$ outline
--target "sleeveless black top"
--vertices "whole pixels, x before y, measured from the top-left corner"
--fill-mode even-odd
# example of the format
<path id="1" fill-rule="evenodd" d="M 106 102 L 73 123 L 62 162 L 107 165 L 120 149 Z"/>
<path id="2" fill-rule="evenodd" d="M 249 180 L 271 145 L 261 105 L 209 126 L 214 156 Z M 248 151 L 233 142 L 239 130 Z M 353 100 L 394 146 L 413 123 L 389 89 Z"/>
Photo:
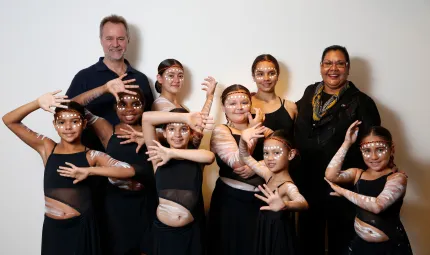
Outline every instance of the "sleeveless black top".
<path id="1" fill-rule="evenodd" d="M 398 231 L 395 229 L 401 225 L 400 218 L 400 212 L 403 202 L 403 198 L 400 198 L 384 211 L 378 214 L 373 213 L 363 209 L 357 206 L 357 217 L 364 222 L 377 228 L 384 232 L 388 236 L 392 238 Z M 361 179 L 361 175 L 365 172 L 363 171 L 354 187 L 354 191 L 359 194 L 367 196 L 376 197 L 382 192 L 387 181 L 387 177 L 391 175 L 392 173 L 382 176 L 374 180 L 365 180 Z"/>
<path id="2" fill-rule="evenodd" d="M 220 167 L 219 174 L 220 177 L 224 177 L 235 180 L 252 185 L 256 187 L 260 185 L 264 184 L 264 179 L 259 176 L 256 174 L 251 177 L 247 179 L 245 179 L 234 173 L 232 168 L 223 161 L 218 155 L 219 154 L 215 154 L 216 158 L 217 165 Z M 263 158 L 263 152 L 261 148 L 261 153 L 257 153 L 257 148 L 255 148 L 253 153 L 252 156 L 258 161 L 262 160 Z M 241 136 L 237 134 L 232 134 L 230 127 L 229 129 L 237 144 L 239 145 L 240 139 Z M 260 138 L 257 142 L 257 146 L 260 141 L 264 141 L 264 138 Z"/>
<path id="3" fill-rule="evenodd" d="M 74 178 L 63 177 L 56 171 L 61 166 L 67 166 L 65 162 L 71 163 L 78 167 L 90 167 L 86 156 L 88 149 L 81 152 L 69 154 L 55 154 L 54 151 L 57 145 L 56 143 L 46 163 L 44 174 L 44 192 L 45 196 L 66 204 L 72 207 L 82 214 L 86 212 L 90 208 L 92 203 L 90 186 L 88 178 L 76 184 L 73 184 Z"/>
<path id="4" fill-rule="evenodd" d="M 293 134 L 294 126 L 294 122 L 291 117 L 287 110 L 286 110 L 284 105 L 285 103 L 285 99 L 278 98 L 280 99 L 281 105 L 277 110 L 271 113 L 266 113 L 265 116 L 265 120 L 263 124 L 264 126 L 269 128 L 273 130 L 274 131 L 281 129 L 283 129 L 287 134 L 292 136 Z"/>
<path id="5" fill-rule="evenodd" d="M 199 200 L 202 195 L 203 170 L 201 164 L 187 160 L 182 160 L 172 159 L 164 165 L 157 168 L 155 175 L 157 193 L 159 197 L 180 204 L 189 210 L 195 219 L 201 211 L 199 205 Z"/>
<path id="6" fill-rule="evenodd" d="M 113 127 L 113 133 L 108 142 L 106 149 L 106 153 L 116 160 L 122 161 L 127 163 L 131 165 L 135 168 L 136 172 L 135 176 L 131 178 L 131 179 L 143 184 L 146 187 L 151 187 L 155 186 L 153 167 L 151 162 L 147 161 L 148 157 L 146 153 L 146 146 L 142 146 L 138 153 L 136 153 L 137 143 L 121 144 L 120 143 L 126 140 L 118 138 L 115 133 L 115 127 Z"/>

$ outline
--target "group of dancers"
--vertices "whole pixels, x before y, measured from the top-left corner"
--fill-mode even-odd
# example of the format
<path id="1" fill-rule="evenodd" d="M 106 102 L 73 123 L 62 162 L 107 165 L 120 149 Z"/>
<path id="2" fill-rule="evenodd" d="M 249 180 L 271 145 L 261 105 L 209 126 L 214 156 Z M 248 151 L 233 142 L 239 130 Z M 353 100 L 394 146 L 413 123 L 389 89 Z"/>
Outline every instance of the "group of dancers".
<path id="1" fill-rule="evenodd" d="M 344 244 L 343 254 L 413 254 L 399 215 L 407 185 L 407 177 L 402 168 L 399 172 L 394 163 L 395 147 L 390 132 L 379 125 L 370 125 L 355 112 L 360 106 L 340 104 L 340 100 L 356 88 L 347 78 L 350 64 L 346 49 L 337 45 L 325 50 L 320 62 L 323 81 L 307 87 L 312 97 L 295 103 L 277 96 L 274 90 L 280 74 L 279 64 L 273 56 L 266 54 L 257 57 L 252 66 L 252 76 L 259 90 L 251 94 L 247 87 L 237 84 L 225 88 L 219 100 L 228 123 L 215 125 L 210 112 L 218 81 L 209 76 L 202 83 L 207 98 L 200 112 L 190 112 L 177 98 L 186 77 L 181 62 L 170 58 L 160 63 L 155 86 L 160 95 L 149 108 L 144 94 L 134 79 L 128 79 L 127 72 L 106 83 L 71 98 L 61 95 L 59 91 L 45 94 L 3 116 L 4 124 L 19 138 L 39 153 L 45 166 L 44 176 L 45 214 L 42 237 L 42 255 L 73 254 L 167 254 L 195 255 L 206 254 L 256 254 L 261 255 L 304 254 L 314 240 L 306 239 L 306 224 L 299 216 L 310 212 L 323 203 L 316 196 L 326 192 L 335 199 L 349 200 L 356 208 L 356 216 L 350 218 L 346 227 L 356 234 Z M 318 162 L 320 155 L 309 157 L 311 151 L 299 139 L 305 129 L 302 125 L 309 125 L 312 130 L 307 136 L 321 135 L 314 130 L 331 121 L 328 116 L 348 121 L 320 141 L 335 139 L 332 134 L 342 132 L 342 137 L 328 163 L 319 167 L 326 169 L 317 174 L 313 169 L 302 169 L 306 162 Z M 22 123 L 25 117 L 38 109 L 42 109 L 53 114 L 53 125 L 60 138 L 59 143 L 34 131 Z M 202 188 L 204 166 L 215 162 L 219 168 L 219 177 L 212 195 L 209 213 L 205 216 Z M 107 93 L 116 99 L 113 108 L 120 122 L 114 125 L 107 120 L 91 112 L 89 105 Z M 86 147 L 82 141 L 82 134 L 85 128 L 91 128 L 102 144 L 104 152 Z M 354 154 L 366 165 L 343 164 L 350 153 Z M 210 150 L 200 149 L 201 139 L 211 133 Z M 313 106 L 308 118 L 302 117 L 305 103 Z M 102 203 L 97 203 L 95 193 L 102 194 Z M 324 183 L 332 189 L 323 189 L 320 183 Z M 334 104 L 339 108 L 333 114 Z"/>

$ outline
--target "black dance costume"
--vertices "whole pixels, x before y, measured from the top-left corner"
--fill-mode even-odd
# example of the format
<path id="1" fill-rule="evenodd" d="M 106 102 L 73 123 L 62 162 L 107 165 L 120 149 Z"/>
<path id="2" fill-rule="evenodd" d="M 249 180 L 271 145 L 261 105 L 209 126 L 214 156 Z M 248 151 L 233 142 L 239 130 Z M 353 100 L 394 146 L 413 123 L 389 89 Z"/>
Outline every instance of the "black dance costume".
<path id="1" fill-rule="evenodd" d="M 255 233 L 260 204 L 258 200 L 254 195 L 256 192 L 242 190 L 231 187 L 225 183 L 219 178 L 216 183 L 216 185 L 212 195 L 209 213 L 208 239 L 209 245 L 208 250 L 208 254 L 239 255 L 243 254 L 245 255 L 252 254 L 254 250 L 255 237 Z M 219 176 L 235 180 L 255 186 L 264 184 L 264 179 L 257 175 L 244 179 L 234 173 L 232 169 L 216 154 L 216 160 L 219 167 Z M 240 135 L 231 133 L 238 145 L 240 140 Z M 257 154 L 254 151 L 253 156 L 259 156 L 261 161 L 263 153 Z"/>
<path id="2" fill-rule="evenodd" d="M 150 230 L 154 219 L 157 202 L 153 169 L 151 162 L 147 162 L 148 156 L 144 153 L 147 151 L 145 146 L 141 148 L 138 154 L 136 154 L 137 143 L 121 144 L 119 143 L 125 140 L 118 138 L 114 132 L 108 143 L 106 150 L 107 154 L 116 159 L 130 164 L 134 166 L 136 170 L 136 176 L 129 180 L 132 184 L 133 189 L 127 189 L 121 188 L 109 182 L 106 188 L 104 224 L 105 231 L 104 235 L 105 241 L 104 254 L 121 255 L 139 255 L 143 252 L 149 255 L 152 247 L 152 240 Z"/>
<path id="3" fill-rule="evenodd" d="M 257 224 L 256 239 L 255 251 L 254 255 L 294 255 L 298 254 L 297 249 L 297 237 L 295 229 L 294 212 L 283 210 L 276 212 L 268 210 L 264 210 L 259 212 Z M 277 186 L 278 188 L 290 181 L 286 181 Z M 268 204 L 261 202 L 263 206 Z M 269 183 L 271 176 L 270 178 L 267 183 Z"/>
<path id="4" fill-rule="evenodd" d="M 44 175 L 44 192 L 46 197 L 65 203 L 78 211 L 81 215 L 68 219 L 62 219 L 60 220 L 51 218 L 45 215 L 42 236 L 42 250 L 41 254 L 46 255 L 97 255 L 101 254 L 99 243 L 99 237 L 92 206 L 91 192 L 88 179 L 73 185 L 74 178 L 61 177 L 57 170 L 61 166 L 66 166 L 64 162 L 69 162 L 78 167 L 90 167 L 86 157 L 87 149 L 81 152 L 69 154 L 54 154 L 56 144 L 46 163 Z"/>
<path id="5" fill-rule="evenodd" d="M 279 98 L 281 105 L 276 111 L 269 113 L 265 113 L 265 119 L 263 123 L 264 126 L 269 128 L 274 131 L 283 129 L 289 138 L 290 136 L 293 140 L 294 125 L 294 121 L 291 117 L 287 110 L 286 110 L 284 105 L 286 100 Z M 258 139 L 254 151 L 254 155 L 263 155 L 264 139 Z M 255 118 L 255 113 L 251 115 Z"/>
<path id="6" fill-rule="evenodd" d="M 176 203 L 181 205 L 188 209 L 193 217 L 194 221 L 182 227 L 172 227 L 163 223 L 156 218 L 153 225 L 154 243 L 154 255 L 204 255 L 204 243 L 202 230 L 201 226 L 204 221 L 204 206 L 202 196 L 202 183 L 203 179 L 202 166 L 198 163 L 192 161 L 171 159 L 168 163 L 157 168 L 155 175 L 157 193 L 159 197 Z"/>
<path id="7" fill-rule="evenodd" d="M 403 202 L 403 198 L 396 200 L 392 205 L 382 212 L 378 214 L 372 213 L 357 206 L 357 218 L 366 223 L 375 227 L 383 232 L 389 237 L 388 241 L 376 243 L 367 242 L 356 235 L 349 248 L 349 255 L 361 254 L 366 255 L 370 254 L 375 255 L 411 255 L 412 253 L 411 247 L 405 230 L 400 219 L 400 212 Z M 366 196 L 377 197 L 382 192 L 387 181 L 387 177 L 393 173 L 382 176 L 374 180 L 365 180 L 361 179 L 361 175 L 365 172 L 363 171 L 354 187 L 355 192 Z"/>
<path id="8" fill-rule="evenodd" d="M 273 130 L 274 131 L 282 129 L 288 134 L 291 135 L 293 134 L 294 126 L 294 122 L 291 117 L 287 110 L 286 110 L 284 105 L 286 100 L 284 99 L 279 98 L 281 105 L 277 110 L 271 113 L 265 113 L 265 119 L 263 125 Z"/>

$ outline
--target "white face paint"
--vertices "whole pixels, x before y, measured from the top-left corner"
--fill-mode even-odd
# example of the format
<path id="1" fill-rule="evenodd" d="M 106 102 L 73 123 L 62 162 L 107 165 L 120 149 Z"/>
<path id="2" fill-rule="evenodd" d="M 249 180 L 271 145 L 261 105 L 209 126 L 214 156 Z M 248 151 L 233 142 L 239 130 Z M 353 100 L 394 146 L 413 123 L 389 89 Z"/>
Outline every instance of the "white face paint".
<path id="1" fill-rule="evenodd" d="M 55 119 L 55 125 L 57 129 L 64 129 L 67 127 L 67 123 L 68 124 L 72 125 L 70 127 L 74 129 L 75 128 L 80 127 L 83 123 L 83 121 L 80 115 L 75 113 L 69 113 L 65 112 L 67 113 L 59 113 Z"/>
<path id="2" fill-rule="evenodd" d="M 175 76 L 177 77 L 180 82 L 182 82 L 184 79 L 184 74 L 182 69 L 176 68 L 170 68 L 166 70 L 164 76 L 165 80 L 171 82 L 174 80 Z"/>
<path id="3" fill-rule="evenodd" d="M 239 93 L 232 93 L 232 94 L 228 96 L 225 102 L 225 108 L 232 109 L 239 109 L 243 108 L 244 109 L 248 109 L 251 105 L 251 103 L 247 94 Z"/>
<path id="4" fill-rule="evenodd" d="M 268 76 L 269 79 L 273 80 L 277 78 L 277 73 L 275 68 L 273 67 L 260 67 L 255 69 L 254 77 L 258 80 L 263 80 L 264 78 L 264 73 L 269 71 Z"/>
<path id="5" fill-rule="evenodd" d="M 273 157 L 275 160 L 279 160 L 279 159 L 283 154 L 283 148 L 279 146 L 266 146 L 263 148 L 264 152 L 264 158 L 269 158 L 270 153 L 274 155 Z"/>
<path id="6" fill-rule="evenodd" d="M 362 144 L 360 148 L 364 158 L 370 158 L 372 155 L 373 151 L 375 151 L 378 157 L 382 157 L 384 155 L 388 152 L 389 146 L 387 142 L 383 141 L 372 141 L 374 142 L 370 142 Z"/>
<path id="7" fill-rule="evenodd" d="M 133 107 L 133 109 L 140 109 L 144 106 L 143 105 L 139 98 L 135 96 L 125 96 L 119 99 L 121 100 L 116 104 L 117 108 L 119 111 L 123 111 L 127 109 L 127 107 Z M 130 102 L 126 102 L 130 100 L 134 100 Z"/>

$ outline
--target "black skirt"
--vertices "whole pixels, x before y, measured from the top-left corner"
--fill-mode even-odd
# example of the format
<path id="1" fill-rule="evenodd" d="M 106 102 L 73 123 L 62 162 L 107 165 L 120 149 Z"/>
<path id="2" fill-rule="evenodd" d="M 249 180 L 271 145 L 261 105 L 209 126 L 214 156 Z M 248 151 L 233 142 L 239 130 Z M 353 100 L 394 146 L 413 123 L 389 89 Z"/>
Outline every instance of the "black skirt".
<path id="1" fill-rule="evenodd" d="M 254 255 L 294 255 L 299 254 L 297 251 L 297 237 L 295 231 L 294 213 L 286 211 L 275 212 L 271 211 L 260 211 L 258 218 L 255 251 Z"/>
<path id="2" fill-rule="evenodd" d="M 399 240 L 391 239 L 387 241 L 383 242 L 375 243 L 368 242 L 356 235 L 352 241 L 349 247 L 348 255 L 370 255 L 368 254 L 377 255 L 413 255 L 408 239 L 403 240 Z"/>
<path id="3" fill-rule="evenodd" d="M 153 231 L 154 244 L 153 251 L 152 255 L 202 255 L 204 254 L 204 249 L 201 230 L 201 225 L 199 221 L 195 221 L 185 226 L 181 227 L 172 227 L 168 226 L 161 222 L 157 219 L 155 219 L 153 224 L 152 233 Z"/>
<path id="4" fill-rule="evenodd" d="M 92 210 L 90 210 L 77 217 L 63 220 L 59 220 L 50 218 L 45 215 L 43 226 L 42 239 L 42 255 L 100 255 L 102 254 L 100 249 L 98 232 L 94 215 Z"/>
<path id="5" fill-rule="evenodd" d="M 132 191 L 121 189 L 115 186 L 108 184 L 105 200 L 105 226 L 106 232 L 104 233 L 105 237 L 105 253 L 115 255 L 121 254 L 134 255 L 139 255 L 143 252 L 150 255 L 152 246 L 151 229 L 152 223 L 155 217 L 156 203 L 156 194 L 146 189 L 139 191 Z"/>
<path id="6" fill-rule="evenodd" d="M 208 254 L 239 255 L 243 254 L 248 255 L 254 253 L 257 220 L 260 206 L 258 199 L 254 196 L 255 192 L 245 191 L 233 188 L 224 183 L 221 179 L 218 179 L 212 197 L 209 213 L 208 238 Z"/>

